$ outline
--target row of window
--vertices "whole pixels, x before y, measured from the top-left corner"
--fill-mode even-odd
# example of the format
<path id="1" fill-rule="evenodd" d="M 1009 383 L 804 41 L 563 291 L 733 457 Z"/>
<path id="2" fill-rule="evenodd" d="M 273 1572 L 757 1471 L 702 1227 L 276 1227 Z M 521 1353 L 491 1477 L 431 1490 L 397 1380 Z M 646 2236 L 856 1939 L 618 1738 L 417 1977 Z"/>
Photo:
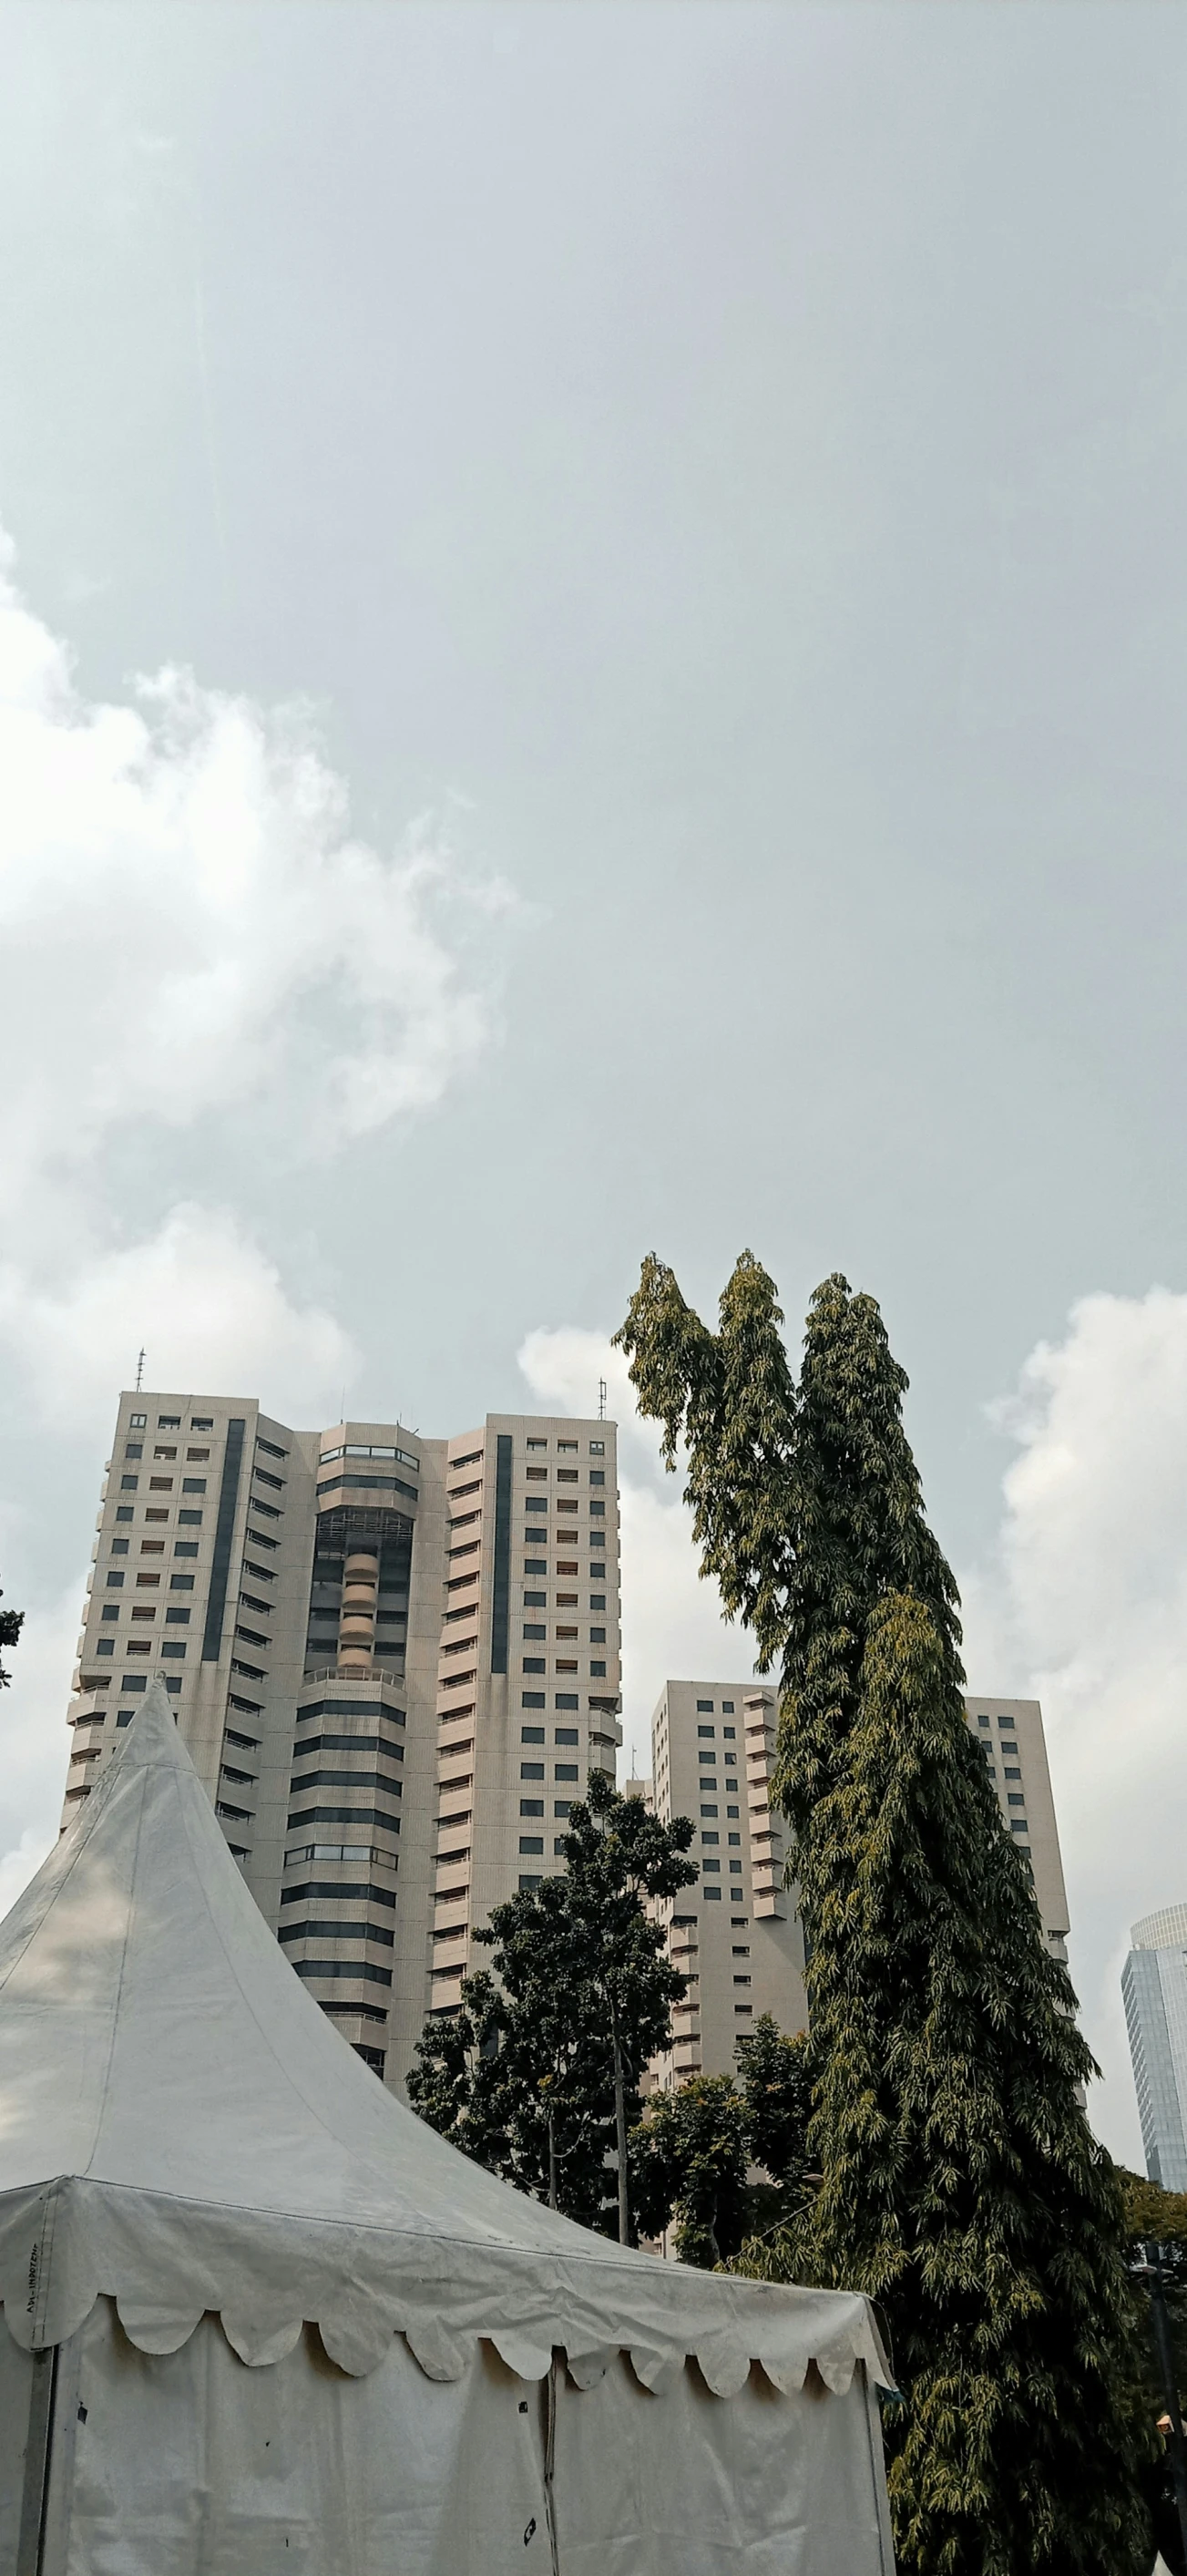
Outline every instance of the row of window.
<path id="1" fill-rule="evenodd" d="M 550 1446 L 547 1437 L 534 1437 L 527 1438 L 526 1447 L 529 1453 L 546 1452 Z M 556 1445 L 560 1454 L 577 1454 L 579 1447 L 578 1440 L 558 1437 Z M 591 1439 L 589 1443 L 590 1454 L 601 1456 L 605 1454 L 605 1439 Z"/>
<path id="2" fill-rule="evenodd" d="M 590 1582 L 600 1582 L 606 1579 L 606 1563 L 599 1555 L 604 1549 L 604 1537 L 600 1534 L 590 1534 L 591 1561 L 588 1570 Z M 542 1558 L 525 1558 L 523 1565 L 524 1577 L 546 1577 L 548 1573 L 547 1560 Z M 560 1558 L 556 1561 L 555 1572 L 560 1577 L 577 1576 L 580 1570 L 579 1561 Z M 558 1542 L 561 1546 L 577 1543 L 577 1532 L 558 1534 Z M 546 1543 L 546 1532 L 535 1533 L 536 1544 Z"/>
<path id="3" fill-rule="evenodd" d="M 546 1705 L 546 1696 L 544 1692 L 525 1691 L 521 1695 L 521 1706 L 525 1709 L 544 1709 Z M 575 1693 L 555 1693 L 554 1698 L 554 1705 L 557 1710 L 577 1710 L 580 1704 L 579 1695 Z"/>
<path id="4" fill-rule="evenodd" d="M 544 1675 L 548 1669 L 545 1657 L 526 1657 L 522 1659 L 521 1670 L 526 1675 Z M 577 1660 L 557 1657 L 553 1660 L 556 1673 L 577 1673 L 580 1667 Z M 590 1661 L 589 1669 L 591 1678 L 604 1678 L 607 1670 L 605 1659 Z"/>
<path id="5" fill-rule="evenodd" d="M 540 1622 L 525 1622 L 522 1631 L 524 1640 L 547 1640 L 547 1624 Z M 558 1625 L 554 1632 L 557 1642 L 578 1641 L 581 1631 L 576 1625 Z M 592 1626 L 589 1631 L 589 1643 L 593 1645 L 606 1643 L 606 1629 L 602 1626 Z"/>
<path id="6" fill-rule="evenodd" d="M 164 1415 L 157 1416 L 157 1430 L 181 1430 L 182 1416 Z M 189 1429 L 193 1432 L 214 1431 L 214 1418 L 193 1416 L 190 1421 Z M 147 1428 L 147 1413 L 134 1411 L 129 1417 L 129 1427 L 134 1430 Z"/>
<path id="7" fill-rule="evenodd" d="M 525 1608 L 547 1608 L 549 1603 L 545 1592 L 524 1590 L 523 1603 Z M 579 1608 L 579 1598 L 576 1593 L 559 1593 L 555 1595 L 555 1608 L 560 1609 Z M 589 1608 L 591 1613 L 604 1612 L 608 1606 L 605 1592 L 589 1595 Z M 476 1576 L 465 1580 L 477 1580 Z"/>
<path id="8" fill-rule="evenodd" d="M 579 1470 L 559 1468 L 555 1471 L 557 1483 L 579 1483 Z M 588 1472 L 588 1480 L 591 1487 L 601 1488 L 606 1484 L 605 1471 L 591 1468 Z M 527 1467 L 525 1480 L 542 1481 L 547 1479 L 549 1471 L 546 1467 Z M 528 1497 L 528 1508 L 535 1508 L 535 1498 Z"/>
<path id="9" fill-rule="evenodd" d="M 157 1444 L 153 1450 L 154 1461 L 176 1461 L 178 1456 L 177 1444 Z M 190 1463 L 208 1463 L 211 1455 L 209 1446 L 189 1446 L 186 1451 L 186 1460 Z M 125 1445 L 124 1458 L 139 1460 L 143 1458 L 143 1443 L 139 1441 L 127 1441 Z"/>
<path id="10" fill-rule="evenodd" d="M 187 1477 L 182 1477 L 181 1490 L 187 1494 L 205 1494 L 207 1489 L 207 1479 L 203 1477 Z M 175 1480 L 172 1476 L 149 1476 L 149 1490 L 153 1492 L 173 1492 Z M 121 1475 L 120 1491 L 125 1492 L 138 1492 L 140 1479 L 137 1473 Z"/>

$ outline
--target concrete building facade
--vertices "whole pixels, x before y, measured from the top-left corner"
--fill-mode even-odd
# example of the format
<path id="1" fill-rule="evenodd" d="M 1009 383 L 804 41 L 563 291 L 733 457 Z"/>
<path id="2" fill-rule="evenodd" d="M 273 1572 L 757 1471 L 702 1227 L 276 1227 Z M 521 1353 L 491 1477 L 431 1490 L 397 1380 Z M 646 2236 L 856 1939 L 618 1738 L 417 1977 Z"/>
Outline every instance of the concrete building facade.
<path id="1" fill-rule="evenodd" d="M 671 2089 L 695 2073 L 734 2073 L 738 2043 L 745 2040 L 760 2015 L 769 2012 L 788 2032 L 806 2027 L 802 1938 L 794 1900 L 784 1886 L 784 1827 L 767 1800 L 774 1755 L 777 1703 L 773 1688 L 749 1682 L 729 1684 L 668 1679 L 652 1718 L 652 1800 L 661 1819 L 689 1815 L 697 1827 L 691 1855 L 700 1865 L 699 1883 L 656 1910 L 665 1926 L 669 1957 L 690 1981 L 686 2004 L 674 2017 L 673 2047 L 651 2070 L 653 2084 Z"/>
<path id="2" fill-rule="evenodd" d="M 1187 2192 L 1187 1905 L 1181 1904 L 1158 1911 L 1131 1926 L 1132 1946 L 1123 1970 L 1122 1989 L 1148 2176 L 1168 2191 Z"/>
<path id="3" fill-rule="evenodd" d="M 979 1743 L 996 1790 L 1004 1825 L 1019 1852 L 1031 1881 L 1051 1955 L 1066 1962 L 1069 1924 L 1067 1900 L 1040 1702 L 967 1694 L 965 1704 L 967 1725 Z"/>
<path id="4" fill-rule="evenodd" d="M 354 1421 L 323 1431 L 293 1431 L 248 1399 L 134 1392 L 122 1395 L 101 1507 L 72 1700 L 66 1821 L 88 1795 L 154 1672 L 164 1677 L 188 1745 L 246 1881 L 301 1977 L 354 2046 L 395 2089 L 401 2089 L 427 2013 L 455 2010 L 475 1928 L 522 1881 L 561 1865 L 555 1846 L 591 1764 L 613 1772 L 619 1735 L 620 1584 L 615 1425 L 603 1421 L 497 1415 L 451 1439 L 425 1439 L 398 1424 Z"/>

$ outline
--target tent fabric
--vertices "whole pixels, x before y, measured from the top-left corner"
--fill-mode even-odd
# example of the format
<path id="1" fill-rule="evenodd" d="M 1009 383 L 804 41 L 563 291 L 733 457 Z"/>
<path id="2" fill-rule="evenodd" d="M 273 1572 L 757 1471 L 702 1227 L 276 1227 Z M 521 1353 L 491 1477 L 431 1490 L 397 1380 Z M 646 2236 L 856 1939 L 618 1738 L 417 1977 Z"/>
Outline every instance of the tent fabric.
<path id="1" fill-rule="evenodd" d="M 275 2367 L 253 2375 L 245 2403 L 243 2369 L 211 2317 L 172 2356 L 142 2355 L 122 2335 L 109 2301 L 99 2301 L 60 2367 L 62 2448 L 50 2517 L 49 2576 L 365 2576 L 637 2576 L 886 2576 L 894 2563 L 871 2462 L 877 2404 L 860 2373 L 845 2397 L 765 2391 L 723 2406 L 686 2370 L 658 2397 L 643 2395 L 621 2355 L 584 2396 L 559 2379 L 528 2391 L 487 2344 L 475 2345 L 457 2380 L 429 2380 L 397 2337 L 373 2373 L 353 2379 L 328 2366 L 310 2329 Z"/>
<path id="2" fill-rule="evenodd" d="M 633 2381 L 657 2394 L 690 2355 L 717 2396 L 736 2393 L 758 2363 L 774 2391 L 801 2391 L 811 2368 L 840 2397 L 855 2377 L 892 2384 L 865 2300 L 708 2275 L 610 2244 L 504 2185 L 443 2142 L 380 2085 L 303 1989 L 243 1883 L 177 1730 L 163 1685 L 156 1684 L 81 1814 L 0 1927 L 0 2290 L 10 2335 L 28 2351 L 76 2334 L 101 2297 L 116 2301 L 122 2335 L 146 2356 L 178 2353 L 213 2311 L 232 2352 L 252 2368 L 286 2368 L 311 2320 L 331 2363 L 356 2376 L 394 2368 L 392 2337 L 401 2334 L 429 2384 L 471 2383 L 480 2339 L 522 2380 L 542 2379 L 558 2346 L 566 2353 L 572 2389 L 599 2386 L 610 2355 L 629 2354 Z"/>

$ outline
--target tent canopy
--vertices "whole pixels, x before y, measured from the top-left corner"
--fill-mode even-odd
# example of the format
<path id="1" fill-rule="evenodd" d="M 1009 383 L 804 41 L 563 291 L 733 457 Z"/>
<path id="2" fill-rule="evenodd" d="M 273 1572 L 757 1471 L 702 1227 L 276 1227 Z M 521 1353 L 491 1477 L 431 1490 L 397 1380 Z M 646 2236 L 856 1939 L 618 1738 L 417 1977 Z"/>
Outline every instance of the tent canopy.
<path id="1" fill-rule="evenodd" d="M 103 2295 L 114 2298 L 125 2334 L 145 2353 L 176 2352 L 211 2310 L 244 2363 L 278 2362 L 312 2320 L 331 2359 L 355 2376 L 374 2370 L 400 2332 L 430 2378 L 458 2378 L 482 2337 L 523 2377 L 541 2378 L 559 2346 L 578 2385 L 622 2348 L 645 2386 L 657 2388 L 693 2354 L 709 2386 L 723 2397 L 742 2387 L 755 2360 L 780 2390 L 800 2388 L 811 2362 L 838 2393 L 861 2361 L 874 2381 L 891 2384 L 866 2301 L 709 2275 L 610 2244 L 496 2180 L 435 2135 L 381 2086 L 306 1993 L 244 1886 L 180 1736 L 163 1686 L 156 1683 L 90 1800 L 0 1928 L 0 2289 L 9 2330 L 26 2351 L 65 2341 Z"/>

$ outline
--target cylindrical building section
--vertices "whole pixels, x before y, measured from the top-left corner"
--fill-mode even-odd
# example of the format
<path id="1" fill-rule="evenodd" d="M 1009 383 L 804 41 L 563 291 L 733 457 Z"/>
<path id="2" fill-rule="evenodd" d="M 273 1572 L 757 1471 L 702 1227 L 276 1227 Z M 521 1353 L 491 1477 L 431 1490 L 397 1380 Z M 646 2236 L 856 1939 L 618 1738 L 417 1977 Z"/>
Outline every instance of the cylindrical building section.
<path id="1" fill-rule="evenodd" d="M 362 1676 L 370 1674 L 373 1667 L 379 1564 L 378 1551 L 370 1549 L 352 1551 L 345 1559 L 338 1637 L 338 1666 L 340 1670 Z"/>

